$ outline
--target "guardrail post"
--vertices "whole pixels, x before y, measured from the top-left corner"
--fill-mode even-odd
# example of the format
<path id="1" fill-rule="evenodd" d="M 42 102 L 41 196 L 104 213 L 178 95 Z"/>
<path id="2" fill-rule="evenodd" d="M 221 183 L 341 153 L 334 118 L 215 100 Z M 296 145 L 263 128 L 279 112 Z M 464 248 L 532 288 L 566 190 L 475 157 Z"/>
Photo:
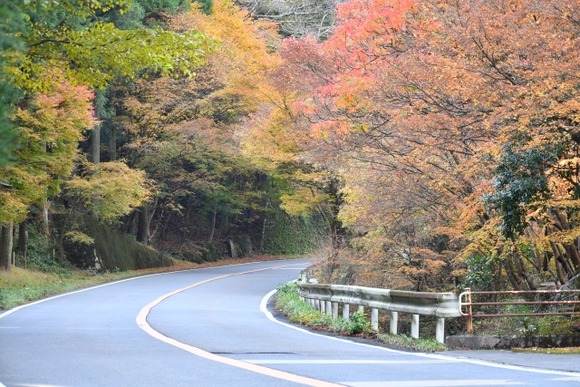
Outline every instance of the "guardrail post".
<path id="1" fill-rule="evenodd" d="M 349 320 L 350 310 L 350 305 L 348 304 L 344 304 L 343 307 L 342 312 L 342 316 L 344 320 Z"/>
<path id="2" fill-rule="evenodd" d="M 330 316 L 334 319 L 338 318 L 341 309 L 344 320 L 350 319 L 350 313 L 356 309 L 369 317 L 370 328 L 377 332 L 379 328 L 379 310 L 384 310 L 390 312 L 390 334 L 398 335 L 398 313 L 411 313 L 411 337 L 418 338 L 420 334 L 420 314 L 436 317 L 436 339 L 443 343 L 445 339 L 444 319 L 467 314 L 466 309 L 461 308 L 462 305 L 468 306 L 469 302 L 464 302 L 465 291 L 460 297 L 452 293 L 436 293 L 416 292 L 400 290 L 370 288 L 331 284 L 299 284 L 302 294 L 321 312 Z M 366 308 L 370 309 L 369 314 L 365 313 Z"/>
<path id="3" fill-rule="evenodd" d="M 417 314 L 412 314 L 411 327 L 411 337 L 414 338 L 419 338 L 419 315 Z"/>
<path id="4" fill-rule="evenodd" d="M 441 343 L 444 343 L 445 339 L 444 329 L 445 319 L 443 318 L 437 318 L 436 327 L 436 340 Z"/>
<path id="5" fill-rule="evenodd" d="M 372 308 L 371 311 L 371 328 L 376 331 L 378 330 L 378 309 L 376 308 Z"/>
<path id="6" fill-rule="evenodd" d="M 394 311 L 391 311 L 390 314 L 390 334 L 395 335 L 397 335 L 398 329 L 398 312 Z"/>
<path id="7" fill-rule="evenodd" d="M 474 330 L 473 325 L 473 315 L 472 306 L 471 289 L 469 288 L 465 288 L 466 295 L 467 311 L 467 333 L 469 334 L 473 334 Z"/>

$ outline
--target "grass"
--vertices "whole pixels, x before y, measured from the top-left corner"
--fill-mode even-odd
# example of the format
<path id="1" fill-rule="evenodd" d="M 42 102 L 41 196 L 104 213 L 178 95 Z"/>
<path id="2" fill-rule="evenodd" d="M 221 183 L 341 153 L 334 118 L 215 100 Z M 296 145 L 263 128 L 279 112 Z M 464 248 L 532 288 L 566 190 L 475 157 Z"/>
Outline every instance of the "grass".
<path id="1" fill-rule="evenodd" d="M 576 354 L 580 354 L 580 347 L 573 347 L 551 348 L 543 348 L 533 347 L 531 348 L 512 348 L 512 352 L 540 353 L 547 354 L 564 354 L 569 355 Z"/>
<path id="2" fill-rule="evenodd" d="M 276 298 L 276 309 L 285 315 L 293 322 L 301 324 L 315 329 L 333 332 L 343 335 L 362 337 L 374 339 L 382 343 L 404 349 L 425 352 L 432 352 L 445 350 L 445 346 L 433 339 L 415 339 L 407 336 L 399 335 L 390 335 L 378 334 L 370 328 L 370 324 L 363 312 L 359 311 L 352 314 L 348 321 L 342 318 L 334 319 L 327 314 L 318 311 L 305 301 L 301 300 L 298 290 L 298 286 L 294 283 L 290 282 L 279 287 Z"/>
<path id="3" fill-rule="evenodd" d="M 199 264 L 175 259 L 172 266 L 149 269 L 93 274 L 85 271 L 70 269 L 53 272 L 44 272 L 29 270 L 17 267 L 12 267 L 10 272 L 0 271 L 0 311 L 8 309 L 44 298 L 84 288 L 118 280 L 150 274 L 207 267 L 252 262 L 286 259 L 287 257 L 257 256 L 253 258 L 231 259 L 225 259 L 214 262 L 207 262 Z"/>
<path id="4" fill-rule="evenodd" d="M 434 339 L 428 339 L 420 338 L 416 339 L 405 335 L 401 335 L 379 334 L 377 337 L 379 341 L 386 344 L 390 346 L 403 348 L 423 352 L 438 352 L 446 350 L 446 346 L 439 342 Z"/>

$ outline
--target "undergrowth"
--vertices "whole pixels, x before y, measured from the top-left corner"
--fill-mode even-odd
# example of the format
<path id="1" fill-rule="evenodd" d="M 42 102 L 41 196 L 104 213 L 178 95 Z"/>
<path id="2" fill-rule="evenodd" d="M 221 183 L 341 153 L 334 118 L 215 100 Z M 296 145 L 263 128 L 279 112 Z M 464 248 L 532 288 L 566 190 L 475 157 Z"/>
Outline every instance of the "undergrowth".
<path id="1" fill-rule="evenodd" d="M 404 335 L 377 334 L 377 339 L 381 342 L 390 346 L 398 347 L 423 352 L 433 352 L 444 351 L 446 348 L 444 344 L 440 343 L 433 339 L 423 339 L 421 338 L 417 339 Z"/>

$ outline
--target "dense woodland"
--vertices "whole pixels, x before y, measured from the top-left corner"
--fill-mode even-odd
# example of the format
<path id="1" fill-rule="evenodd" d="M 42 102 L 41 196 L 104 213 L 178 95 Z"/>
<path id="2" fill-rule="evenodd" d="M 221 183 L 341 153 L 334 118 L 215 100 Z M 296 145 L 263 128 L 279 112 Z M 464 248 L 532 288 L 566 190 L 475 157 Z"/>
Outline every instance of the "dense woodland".
<path id="1" fill-rule="evenodd" d="M 452 290 L 468 286 L 481 290 L 572 286 L 580 271 L 580 3 L 568 0 L 285 0 L 202 0 L 34 0 L 19 2 L 0 0 L 0 181 L 1 267 L 8 272 L 13 264 L 37 268 L 72 263 L 83 268 L 98 264 L 109 270 L 164 264 L 169 256 L 195 261 L 254 254 L 297 254 L 314 251 L 324 259 L 317 270 L 321 280 L 415 290 Z M 138 258 L 128 263 L 111 258 L 122 254 Z"/>

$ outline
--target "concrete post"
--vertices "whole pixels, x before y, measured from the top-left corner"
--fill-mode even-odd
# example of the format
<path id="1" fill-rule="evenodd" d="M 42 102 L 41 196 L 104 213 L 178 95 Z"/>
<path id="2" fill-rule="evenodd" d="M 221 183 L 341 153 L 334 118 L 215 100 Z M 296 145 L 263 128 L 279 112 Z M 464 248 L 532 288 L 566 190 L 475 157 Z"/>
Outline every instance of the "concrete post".
<path id="1" fill-rule="evenodd" d="M 411 337 L 414 338 L 419 338 L 419 316 L 418 314 L 414 314 L 412 315 L 411 328 Z"/>
<path id="2" fill-rule="evenodd" d="M 398 312 L 394 311 L 391 311 L 390 314 L 390 334 L 393 335 L 397 335 L 398 331 Z"/>
<path id="3" fill-rule="evenodd" d="M 436 340 L 441 343 L 444 343 L 445 339 L 444 329 L 445 319 L 443 318 L 437 318 L 436 329 Z"/>
<path id="4" fill-rule="evenodd" d="M 326 301 L 325 304 L 326 304 L 325 308 L 326 314 L 331 315 L 332 315 L 332 302 L 330 301 Z"/>
<path id="5" fill-rule="evenodd" d="M 379 317 L 378 309 L 376 308 L 372 308 L 371 311 L 371 328 L 376 331 L 378 331 L 378 315 Z"/>
<path id="6" fill-rule="evenodd" d="M 333 302 L 332 305 L 332 317 L 333 319 L 337 319 L 338 317 L 338 310 L 339 306 L 338 302 Z"/>
<path id="7" fill-rule="evenodd" d="M 350 306 L 349 304 L 345 304 L 343 305 L 342 316 L 344 320 L 349 320 L 350 310 Z"/>
<path id="8" fill-rule="evenodd" d="M 326 313 L 326 302 L 321 300 L 317 301 L 319 302 L 319 311 L 323 313 Z"/>
<path id="9" fill-rule="evenodd" d="M 363 312 L 364 312 L 364 306 L 360 305 L 358 307 L 358 311 Z"/>

